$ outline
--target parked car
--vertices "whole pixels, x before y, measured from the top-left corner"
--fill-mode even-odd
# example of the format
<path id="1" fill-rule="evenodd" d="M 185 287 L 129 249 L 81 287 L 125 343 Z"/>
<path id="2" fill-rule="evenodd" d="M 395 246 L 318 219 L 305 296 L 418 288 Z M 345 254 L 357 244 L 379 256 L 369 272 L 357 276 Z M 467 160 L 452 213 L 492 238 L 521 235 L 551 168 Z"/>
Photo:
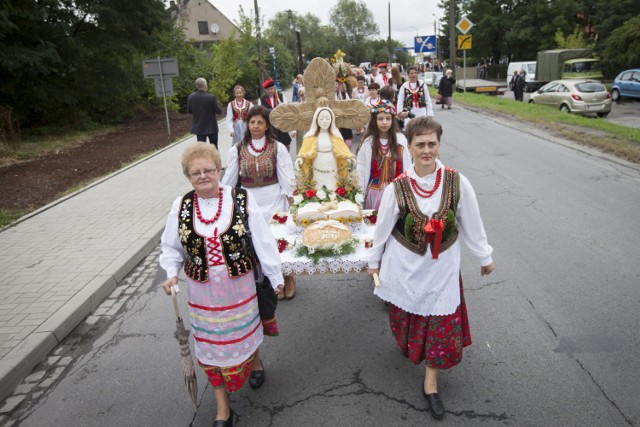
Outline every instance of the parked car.
<path id="1" fill-rule="evenodd" d="M 428 71 L 424 73 L 424 82 L 428 85 L 432 86 L 433 87 L 439 87 L 439 84 L 443 74 L 442 72 L 436 72 Z"/>
<path id="2" fill-rule="evenodd" d="M 616 77 L 611 87 L 611 93 L 613 101 L 617 101 L 622 97 L 640 98 L 640 69 L 631 69 L 622 72 Z"/>
<path id="3" fill-rule="evenodd" d="M 570 112 L 583 114 L 594 113 L 601 117 L 605 117 L 611 112 L 612 99 L 611 95 L 600 81 L 594 80 L 556 80 L 545 85 L 530 96 L 529 104 L 535 104 L 548 105 L 557 108 L 563 112 Z"/>

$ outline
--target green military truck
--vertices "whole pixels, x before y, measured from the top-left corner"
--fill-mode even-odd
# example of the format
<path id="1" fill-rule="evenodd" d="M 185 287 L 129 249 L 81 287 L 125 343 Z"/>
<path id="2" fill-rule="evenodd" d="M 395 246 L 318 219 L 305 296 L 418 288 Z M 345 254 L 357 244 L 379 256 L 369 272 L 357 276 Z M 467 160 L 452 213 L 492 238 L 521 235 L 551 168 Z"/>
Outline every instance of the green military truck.
<path id="1" fill-rule="evenodd" d="M 591 49 L 585 48 L 580 49 L 560 49 L 541 51 L 537 54 L 536 80 L 543 83 L 547 83 L 554 80 L 567 79 L 588 79 L 601 80 L 603 76 L 600 65 L 599 59 L 595 58 Z"/>

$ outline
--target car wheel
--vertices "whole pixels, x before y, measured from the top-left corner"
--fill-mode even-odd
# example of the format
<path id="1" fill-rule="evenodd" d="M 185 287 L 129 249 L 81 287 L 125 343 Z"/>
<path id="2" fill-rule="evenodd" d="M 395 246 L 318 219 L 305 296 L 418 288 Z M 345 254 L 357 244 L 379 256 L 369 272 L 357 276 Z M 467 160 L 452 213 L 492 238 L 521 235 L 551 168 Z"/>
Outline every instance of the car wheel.
<path id="1" fill-rule="evenodd" d="M 564 113 L 570 113 L 570 109 L 569 108 L 566 104 L 562 104 L 560 107 L 560 111 Z"/>
<path id="2" fill-rule="evenodd" d="M 596 114 L 600 118 L 604 118 L 608 116 L 609 114 L 609 112 L 601 112 Z"/>
<path id="3" fill-rule="evenodd" d="M 613 89 L 611 92 L 612 100 L 614 101 L 618 101 L 620 98 L 620 93 L 618 89 Z"/>

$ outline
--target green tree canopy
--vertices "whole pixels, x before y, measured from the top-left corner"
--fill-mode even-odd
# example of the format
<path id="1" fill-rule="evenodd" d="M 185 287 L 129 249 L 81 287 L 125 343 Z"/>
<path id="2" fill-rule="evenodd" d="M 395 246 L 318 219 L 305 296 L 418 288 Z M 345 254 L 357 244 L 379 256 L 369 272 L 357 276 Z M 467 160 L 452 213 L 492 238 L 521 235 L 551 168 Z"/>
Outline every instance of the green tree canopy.
<path id="1" fill-rule="evenodd" d="M 339 49 L 350 54 L 352 63 L 358 63 L 367 59 L 366 55 L 361 50 L 364 42 L 372 36 L 378 34 L 379 30 L 372 13 L 368 8 L 364 2 L 353 0 L 339 0 L 338 4 L 331 9 L 330 18 L 330 22 L 336 33 L 345 42 L 345 46 L 335 46 L 334 51 Z"/>
<path id="2" fill-rule="evenodd" d="M 611 76 L 614 76 L 621 71 L 630 68 L 637 68 L 640 63 L 640 15 L 628 20 L 621 26 L 613 31 L 607 40 L 604 52 L 604 63 Z"/>

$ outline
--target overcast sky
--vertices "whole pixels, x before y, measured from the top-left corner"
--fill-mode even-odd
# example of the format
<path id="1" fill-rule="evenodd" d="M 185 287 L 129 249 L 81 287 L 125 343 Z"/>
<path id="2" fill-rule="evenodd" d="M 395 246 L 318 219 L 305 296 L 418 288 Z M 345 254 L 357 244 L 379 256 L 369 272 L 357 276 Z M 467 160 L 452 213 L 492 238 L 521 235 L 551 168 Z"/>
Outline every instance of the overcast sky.
<path id="1" fill-rule="evenodd" d="M 413 47 L 413 38 L 417 35 L 434 35 L 434 13 L 439 20 L 444 14 L 442 10 L 437 7 L 437 0 L 391 0 L 391 34 L 392 38 L 401 42 L 407 47 Z M 311 13 L 319 17 L 323 24 L 329 24 L 330 9 L 337 4 L 339 0 L 258 0 L 258 7 L 266 25 L 278 11 L 291 10 L 301 15 Z M 245 12 L 253 17 L 254 0 L 211 0 L 209 1 L 231 20 L 236 23 L 238 19 L 238 6 L 242 5 Z M 370 0 L 365 2 L 368 8 L 372 12 L 380 30 L 380 38 L 388 38 L 388 0 Z"/>

